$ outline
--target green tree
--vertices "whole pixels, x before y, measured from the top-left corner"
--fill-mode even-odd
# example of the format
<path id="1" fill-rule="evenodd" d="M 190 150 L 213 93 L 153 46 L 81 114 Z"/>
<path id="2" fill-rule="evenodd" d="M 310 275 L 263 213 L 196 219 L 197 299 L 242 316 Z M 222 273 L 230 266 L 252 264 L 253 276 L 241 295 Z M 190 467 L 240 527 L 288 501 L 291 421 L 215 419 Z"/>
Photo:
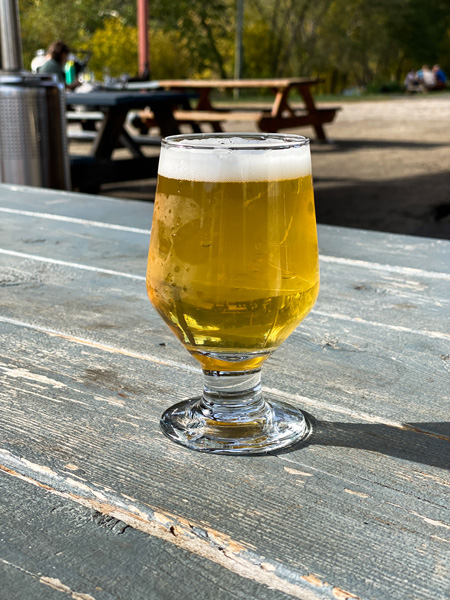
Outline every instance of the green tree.
<path id="1" fill-rule="evenodd" d="M 386 11 L 380 10 L 380 1 L 352 0 L 346 2 L 335 0 L 331 4 L 320 26 L 314 64 L 315 69 L 326 76 L 329 90 L 334 91 L 341 86 L 353 85 L 366 86 L 379 76 L 380 65 L 397 59 L 398 49 L 395 41 L 389 42 L 385 19 Z"/>
<path id="2" fill-rule="evenodd" d="M 103 22 L 103 26 L 95 31 L 90 40 L 90 46 L 92 50 L 92 56 L 90 60 L 90 66 L 97 78 L 102 78 L 106 69 L 112 77 L 117 77 L 123 74 L 131 75 L 135 75 L 138 69 L 138 35 L 137 28 L 125 24 L 120 18 L 109 17 Z"/>
<path id="3" fill-rule="evenodd" d="M 424 63 L 439 63 L 450 73 L 450 0 L 246 0 L 244 24 L 244 77 L 261 77 L 318 75 L 326 79 L 326 90 L 339 91 L 349 85 L 370 86 L 395 79 L 400 81 L 411 67 L 419 67 Z M 75 49 L 92 50 L 91 64 L 98 72 L 106 65 L 113 75 L 127 72 L 132 75 L 137 73 L 136 0 L 73 0 L 69 6 L 57 0 L 20 0 L 20 8 L 25 68 L 29 68 L 32 56 L 38 48 L 44 48 L 57 39 L 62 39 Z M 232 77 L 234 70 L 236 0 L 150 0 L 150 33 L 152 78 L 179 77 Z"/>
<path id="4" fill-rule="evenodd" d="M 191 76 L 228 78 L 233 74 L 235 4 L 234 0 L 210 0 L 206 2 L 202 0 L 179 0 L 168 3 L 164 0 L 153 0 L 151 7 L 151 16 L 156 28 L 165 31 L 178 31 L 190 56 L 191 66 Z"/>
<path id="5" fill-rule="evenodd" d="M 448 69 L 450 69 L 450 54 L 444 50 L 449 47 L 450 31 L 450 0 L 396 0 L 396 8 L 395 13 L 391 10 L 389 14 L 388 30 L 390 39 L 395 39 L 400 45 L 408 67 L 418 67 L 425 63 L 432 63 L 440 62 Z"/>
<path id="6" fill-rule="evenodd" d="M 64 3 L 59 0 L 19 0 L 19 5 L 24 61 L 25 68 L 29 68 L 31 60 L 37 49 L 46 48 L 54 41 L 61 39 L 75 49 L 87 49 L 92 36 L 96 30 L 102 27 L 105 18 L 112 17 L 120 17 L 124 24 L 136 25 L 136 5 L 135 0 L 73 0 L 70 4 Z"/>
<path id="7" fill-rule="evenodd" d="M 189 49 L 187 48 L 185 40 L 178 31 L 164 31 L 152 28 L 150 31 L 150 61 L 151 75 L 153 79 L 179 79 L 188 78 L 193 75 Z"/>
<path id="8" fill-rule="evenodd" d="M 288 76 L 304 74 L 311 70 L 314 60 L 317 37 L 321 22 L 332 4 L 332 0 L 248 0 L 249 9 L 246 14 L 248 20 L 265 24 L 267 31 L 266 41 L 262 45 L 264 52 L 268 57 L 268 66 L 271 76 Z M 248 53 L 251 57 L 253 52 L 251 49 Z"/>

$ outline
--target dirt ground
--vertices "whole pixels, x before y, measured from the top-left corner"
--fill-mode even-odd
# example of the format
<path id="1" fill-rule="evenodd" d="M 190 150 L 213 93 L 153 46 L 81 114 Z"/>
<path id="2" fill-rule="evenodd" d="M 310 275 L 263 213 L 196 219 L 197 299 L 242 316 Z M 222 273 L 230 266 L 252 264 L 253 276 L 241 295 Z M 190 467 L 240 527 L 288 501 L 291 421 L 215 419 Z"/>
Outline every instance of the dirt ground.
<path id="1" fill-rule="evenodd" d="M 407 234 L 450 239 L 450 92 L 373 101 L 344 101 L 334 122 L 325 127 L 332 144 L 311 143 L 317 217 L 319 223 Z M 100 194 L 124 198 L 153 200 L 155 180 L 142 181 L 102 186 Z M 294 132 L 313 137 L 311 128 L 301 128 Z M 242 124 L 229 124 L 228 130 L 242 130 Z"/>

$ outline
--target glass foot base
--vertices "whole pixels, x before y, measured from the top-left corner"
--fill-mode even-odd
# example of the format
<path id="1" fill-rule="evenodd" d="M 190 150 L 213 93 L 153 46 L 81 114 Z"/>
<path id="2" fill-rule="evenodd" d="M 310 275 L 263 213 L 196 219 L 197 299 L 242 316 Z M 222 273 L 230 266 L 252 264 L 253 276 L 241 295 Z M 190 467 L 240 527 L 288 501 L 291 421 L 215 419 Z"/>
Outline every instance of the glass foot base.
<path id="1" fill-rule="evenodd" d="M 265 454 L 289 447 L 305 440 L 311 434 L 311 426 L 304 414 L 300 410 L 271 398 L 264 398 L 263 409 L 254 419 L 220 421 L 210 414 L 212 409 L 205 407 L 201 397 L 178 403 L 170 408 L 162 415 L 160 423 L 163 433 L 173 441 L 188 448 L 203 452 L 222 454 Z"/>

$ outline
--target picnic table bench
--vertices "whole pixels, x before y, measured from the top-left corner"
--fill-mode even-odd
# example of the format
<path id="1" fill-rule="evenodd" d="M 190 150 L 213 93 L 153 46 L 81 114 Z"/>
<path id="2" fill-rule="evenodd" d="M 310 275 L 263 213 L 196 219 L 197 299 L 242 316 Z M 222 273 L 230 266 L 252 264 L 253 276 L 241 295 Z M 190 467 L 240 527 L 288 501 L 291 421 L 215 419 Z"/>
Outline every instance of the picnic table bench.
<path id="1" fill-rule="evenodd" d="M 68 125 L 77 124 L 81 126 L 81 130 L 72 128 L 68 130 L 67 134 L 69 141 L 86 142 L 90 143 L 95 141 L 98 136 L 100 129 L 105 117 L 104 113 L 100 111 L 81 111 L 67 110 L 66 115 Z M 160 147 L 161 143 L 161 137 L 152 137 L 147 135 L 129 134 L 132 141 L 137 147 L 144 146 L 153 146 Z M 128 147 L 121 140 L 119 135 L 116 147 Z"/>
<path id="2" fill-rule="evenodd" d="M 200 131 L 201 124 L 209 124 L 214 131 L 222 131 L 222 124 L 231 121 L 242 121 L 255 123 L 259 130 L 266 132 L 277 132 L 281 130 L 309 126 L 314 128 L 318 140 L 325 142 L 327 139 L 323 125 L 332 122 L 339 107 L 317 107 L 311 92 L 311 87 L 321 82 L 319 78 L 279 78 L 277 79 L 241 79 L 219 80 L 161 80 L 157 82 L 148 82 L 154 90 L 156 85 L 159 89 L 170 90 L 188 90 L 195 91 L 198 95 L 198 100 L 192 111 L 183 109 L 175 111 L 174 116 L 180 124 L 189 124 L 194 131 Z M 264 88 L 272 91 L 274 98 L 272 105 L 269 109 L 245 109 L 241 106 L 229 109 L 219 108 L 212 103 L 211 92 L 218 90 L 238 90 L 243 89 L 259 91 Z M 149 127 L 154 126 L 154 120 L 151 111 L 140 111 L 141 120 Z M 290 97 L 294 91 L 298 92 L 304 103 L 302 108 L 294 107 Z M 146 84 L 133 83 L 131 89 L 138 89 Z"/>
<path id="3" fill-rule="evenodd" d="M 163 409 L 198 392 L 202 379 L 197 365 L 152 309 L 144 288 L 152 204 L 34 188 L 0 185 L 1 242 L 0 475 L 0 570 L 2 597 L 6 599 L 147 600 L 229 600 L 235 598 L 262 600 L 447 600 L 449 596 L 449 466 L 449 366 L 450 242 L 319 225 L 321 291 L 315 309 L 264 366 L 263 385 L 270 393 L 307 411 L 313 418 L 313 434 L 301 449 L 263 457 L 206 455 L 178 447 L 161 434 L 158 423 Z"/>

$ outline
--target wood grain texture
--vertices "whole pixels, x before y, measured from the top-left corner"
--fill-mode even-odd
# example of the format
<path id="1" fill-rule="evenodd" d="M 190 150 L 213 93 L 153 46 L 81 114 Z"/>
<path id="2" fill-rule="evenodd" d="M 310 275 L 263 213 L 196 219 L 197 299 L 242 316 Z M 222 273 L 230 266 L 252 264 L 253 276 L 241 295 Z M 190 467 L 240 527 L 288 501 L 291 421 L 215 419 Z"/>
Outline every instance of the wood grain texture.
<path id="1" fill-rule="evenodd" d="M 175 596 L 188 599 L 207 598 L 214 587 L 214 598 L 229 600 L 231 587 L 235 598 L 245 600 L 251 597 L 265 599 L 283 600 L 291 596 L 269 589 L 265 585 L 245 579 L 196 554 L 132 527 L 119 520 L 74 502 L 70 502 L 50 491 L 39 489 L 15 477 L 1 476 L 0 481 L 1 497 L 7 497 L 16 510 L 0 504 L 0 536 L 3 541 L 0 568 L 3 589 L 7 593 L 1 597 L 10 600 L 52 600 L 67 597 L 76 600 L 111 600 L 132 598 L 138 600 L 169 599 Z"/>
<path id="2" fill-rule="evenodd" d="M 450 243 L 330 228 L 320 228 L 322 290 L 315 310 L 263 367 L 265 391 L 303 408 L 314 416 L 314 433 L 306 447 L 266 458 L 207 456 L 172 445 L 158 430 L 159 415 L 173 402 L 194 395 L 201 385 L 200 370 L 150 307 L 143 282 L 148 241 L 147 205 L 0 186 L 1 248 L 0 447 L 1 482 L 21 510 L 11 513 L 11 503 L 2 503 L 5 538 L 14 540 L 1 564 L 11 589 L 29 590 L 29 597 L 52 598 L 52 594 L 90 594 L 95 600 L 119 597 L 131 588 L 134 598 L 181 596 L 184 583 L 190 597 L 342 599 L 446 599 L 449 595 L 449 503 L 450 429 L 448 421 L 449 332 L 448 327 Z M 110 578 L 90 569 L 82 544 L 108 569 L 108 551 L 117 562 Z M 89 515 L 125 532 L 104 540 Z M 61 520 L 42 528 L 53 504 L 61 513 Z M 163 596 L 161 572 L 170 573 L 172 587 Z M 58 581 L 69 590 L 42 584 L 35 574 Z M 44 547 L 61 547 L 61 557 L 55 553 L 39 562 Z M 233 595 L 220 596 L 223 577 L 229 579 Z M 26 551 L 26 523 L 35 534 L 30 552 Z M 148 571 L 148 554 L 158 567 Z M 132 534 L 133 543 L 121 544 Z"/>
<path id="3" fill-rule="evenodd" d="M 448 443 L 433 436 L 372 424 L 367 427 L 356 419 L 335 420 L 335 414 L 316 410 L 315 415 L 320 421 L 310 446 L 298 452 L 275 457 L 231 462 L 224 457 L 205 457 L 168 444 L 158 430 L 158 417 L 167 402 L 167 381 L 171 379 L 173 400 L 186 397 L 195 386 L 196 373 L 186 372 L 174 379 L 174 368 L 132 357 L 105 354 L 101 349 L 89 348 L 52 335 L 46 342 L 43 335 L 26 330 L 29 342 L 12 332 L 20 347 L 21 364 L 14 371 L 14 358 L 20 354 L 12 347 L 7 382 L 0 397 L 8 406 L 2 416 L 1 438 L 6 442 L 1 462 L 6 467 L 78 500 L 86 494 L 92 508 L 126 521 L 136 514 L 162 514 L 168 530 L 181 519 L 202 541 L 212 530 L 227 535 L 238 544 L 238 555 L 244 559 L 251 550 L 251 565 L 258 556 L 261 563 L 280 568 L 283 579 L 290 583 L 312 574 L 364 598 L 357 585 L 349 587 L 348 582 L 376 576 L 374 597 L 395 593 L 390 587 L 391 568 L 413 579 L 419 563 L 422 573 L 434 574 L 434 562 L 419 555 L 421 537 L 437 556 L 446 550 L 449 526 L 444 513 L 449 482 L 443 470 L 417 461 L 417 457 L 448 459 Z M 445 573 L 442 578 L 433 576 L 433 593 L 445 595 Z M 116 498 L 122 494 L 135 498 L 126 515 Z M 413 590 L 422 598 L 431 592 L 426 581 Z M 390 556 L 376 550 L 389 542 Z M 19 461 L 25 447 L 28 464 Z M 409 567 L 399 567 L 407 557 Z M 95 504 L 100 494 L 102 506 Z M 414 471 L 409 465 L 416 458 Z"/>
<path id="4" fill-rule="evenodd" d="M 152 204 L 143 202 L 127 200 L 124 206 L 124 201 L 96 195 L 78 194 L 75 202 L 73 193 L 42 188 L 33 188 L 26 186 L 0 184 L 0 208 L 17 211 L 37 212 L 52 216 L 56 216 L 68 218 L 83 219 L 102 224 L 108 223 L 118 225 L 150 229 L 152 216 Z"/>
<path id="5" fill-rule="evenodd" d="M 354 281 L 365 285 L 362 291 L 351 282 L 352 271 L 342 266 L 332 269 L 326 266 L 322 275 L 323 285 L 317 308 L 267 363 L 264 369 L 265 378 L 276 372 L 283 374 L 286 382 L 292 379 L 292 388 L 305 396 L 325 400 L 324 393 L 329 404 L 345 405 L 359 413 L 366 412 L 377 414 L 383 408 L 383 418 L 404 421 L 404 398 L 408 398 L 408 419 L 413 421 L 428 420 L 427 415 L 433 414 L 436 421 L 446 417 L 448 396 L 448 338 L 445 314 L 450 304 L 441 280 L 426 280 L 426 286 L 416 286 L 387 294 L 367 292 L 369 299 L 360 301 L 372 284 L 371 273 L 358 271 Z M 144 281 L 135 262 L 145 264 L 145 254 L 142 248 L 141 256 L 133 261 L 135 276 L 124 263 L 115 274 L 46 262 L 38 257 L 0 255 L 4 268 L 4 317 L 53 330 L 56 321 L 60 333 L 139 354 L 145 354 L 196 366 L 151 307 L 146 295 Z M 98 257 L 99 268 L 110 267 L 114 251 L 110 247 L 103 260 Z M 65 231 L 60 236 L 70 246 L 74 239 Z M 417 391 L 418 385 L 427 396 L 427 405 Z M 331 369 L 329 383 L 322 375 Z M 414 312 L 414 324 L 405 313 Z M 59 256 L 65 260 L 63 243 Z M 131 245 L 130 253 L 139 251 Z M 124 239 L 122 251 L 127 247 Z"/>

